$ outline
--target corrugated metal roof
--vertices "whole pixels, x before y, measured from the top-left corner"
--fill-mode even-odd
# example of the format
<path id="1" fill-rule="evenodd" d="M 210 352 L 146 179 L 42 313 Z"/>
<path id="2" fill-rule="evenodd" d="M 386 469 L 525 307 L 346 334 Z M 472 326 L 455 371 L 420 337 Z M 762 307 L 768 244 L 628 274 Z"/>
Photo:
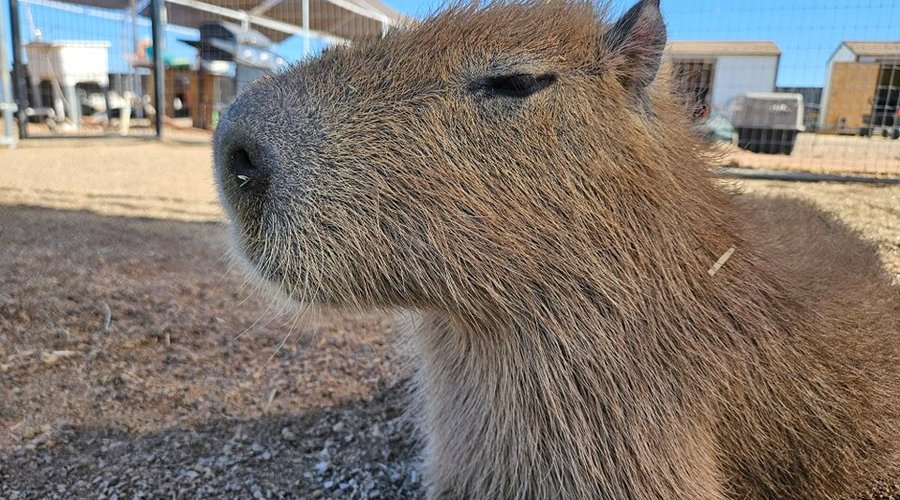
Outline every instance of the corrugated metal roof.
<path id="1" fill-rule="evenodd" d="M 666 53 L 671 56 L 708 56 L 731 55 L 746 55 L 777 56 L 781 54 L 779 47 L 772 41 L 670 41 L 666 47 Z"/>
<path id="2" fill-rule="evenodd" d="M 900 41 L 892 42 L 872 42 L 846 41 L 844 43 L 856 56 L 871 57 L 900 57 Z"/>

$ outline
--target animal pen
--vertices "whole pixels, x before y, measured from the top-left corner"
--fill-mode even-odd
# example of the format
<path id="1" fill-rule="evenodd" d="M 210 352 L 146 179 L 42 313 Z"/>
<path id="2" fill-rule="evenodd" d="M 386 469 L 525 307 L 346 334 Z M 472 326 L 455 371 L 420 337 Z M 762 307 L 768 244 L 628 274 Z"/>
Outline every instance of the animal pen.
<path id="1" fill-rule="evenodd" d="M 221 111 L 245 85 L 266 72 L 278 71 L 331 43 L 347 43 L 350 39 L 381 35 L 401 19 L 398 13 L 377 1 L 359 0 L 9 0 L 9 12 L 12 65 L 11 92 L 18 107 L 17 127 L 20 138 L 113 135 L 160 137 L 165 130 L 214 129 Z"/>
<path id="2" fill-rule="evenodd" d="M 241 234 L 265 237 L 263 255 L 294 253 L 319 267 L 357 269 L 344 279 L 311 279 L 308 284 L 374 277 L 359 290 L 390 289 L 406 301 L 423 289 L 444 305 L 502 300 L 516 282 L 517 306 L 479 306 L 463 320 L 506 324 L 507 312 L 565 323 L 606 321 L 592 338 L 534 328 L 530 341 L 511 347 L 519 334 L 501 336 L 509 354 L 475 345 L 490 334 L 431 338 L 435 345 L 460 347 L 432 354 L 436 362 L 469 361 L 473 353 L 492 363 L 459 374 L 460 386 L 481 385 L 484 395 L 434 398 L 501 408 L 515 401 L 532 424 L 589 430 L 610 415 L 632 430 L 644 415 L 662 418 L 641 426 L 652 440 L 574 439 L 563 445 L 518 439 L 533 425 L 479 427 L 490 432 L 440 431 L 453 441 L 499 452 L 496 465 L 531 449 L 536 460 L 501 469 L 524 472 L 540 461 L 559 465 L 558 473 L 530 477 L 569 477 L 569 457 L 592 456 L 613 466 L 634 451 L 650 463 L 665 463 L 663 450 L 688 452 L 714 443 L 707 429 L 744 428 L 775 440 L 728 438 L 721 449 L 748 456 L 733 469 L 819 450 L 842 472 L 849 447 L 827 438 L 832 430 L 889 413 L 893 399 L 882 396 L 861 412 L 839 402 L 828 406 L 847 416 L 818 424 L 756 425 L 757 412 L 727 398 L 792 387 L 813 389 L 779 397 L 778 416 L 816 414 L 792 408 L 827 401 L 817 385 L 833 367 L 858 375 L 836 389 L 852 397 L 873 380 L 857 363 L 823 361 L 800 354 L 868 344 L 869 334 L 806 347 L 799 342 L 835 327 L 864 328 L 893 318 L 878 305 L 896 296 L 852 264 L 874 254 L 841 243 L 849 226 L 876 249 L 896 287 L 900 282 L 900 187 L 846 182 L 727 181 L 728 187 L 744 192 L 741 218 L 721 217 L 720 195 L 690 161 L 671 161 L 665 149 L 684 150 L 663 126 L 621 126 L 625 119 L 592 119 L 582 102 L 609 102 L 591 90 L 568 91 L 564 75 L 533 97 L 486 103 L 506 117 L 521 109 L 546 109 L 536 121 L 480 121 L 473 140 L 457 139 L 444 149 L 438 124 L 396 145 L 378 141 L 390 130 L 414 131 L 417 117 L 453 124 L 455 113 L 423 113 L 411 80 L 403 91 L 418 101 L 398 105 L 395 91 L 367 106 L 337 79 L 307 71 L 333 106 L 309 105 L 296 85 L 284 100 L 262 98 L 267 108 L 246 107 L 243 120 L 220 119 L 222 111 L 248 81 L 358 36 L 394 35 L 418 0 L 373 1 L 218 0 L 0 0 L 0 498 L 171 498 L 422 498 L 432 476 L 422 466 L 420 433 L 406 415 L 426 416 L 410 404 L 413 340 L 402 331 L 418 322 L 404 310 L 356 315 L 356 307 L 314 311 L 306 316 L 255 287 L 224 247 Z M 670 40 L 663 69 L 674 73 L 695 128 L 720 146 L 722 163 L 795 178 L 854 177 L 881 184 L 900 181 L 900 140 L 894 139 L 900 0 L 661 0 Z M 280 222 L 280 228 L 246 231 L 226 224 L 210 138 L 256 116 L 244 137 L 278 148 L 265 158 L 288 177 L 246 185 L 248 172 L 225 171 L 234 191 L 261 198 L 261 185 L 278 187 L 285 214 L 298 213 L 291 222 L 266 209 L 260 220 Z M 426 68 L 446 66 L 440 52 L 416 42 L 384 70 L 353 64 L 355 77 L 378 89 L 412 71 L 428 95 L 455 110 L 474 103 Z M 697 460 L 671 462 L 667 469 L 699 483 L 724 453 L 713 447 Z M 498 16 L 497 29 L 481 23 L 481 40 L 458 48 L 468 55 L 518 26 L 546 28 L 553 20 L 506 22 Z M 471 484 L 495 480 L 490 467 L 462 452 L 460 461 L 437 472 L 472 471 Z M 327 254 L 281 238 L 302 233 L 344 243 Z M 535 360 L 548 367 L 537 377 L 521 376 L 486 385 L 484 375 L 510 373 Z M 718 331 L 761 330 L 776 324 L 729 353 Z M 564 128 L 586 132 L 578 141 L 554 135 L 552 109 L 570 116 Z M 648 162 L 617 158 L 598 136 L 637 152 Z M 550 415 L 542 386 L 569 386 Z M 782 270 L 798 265 L 807 279 L 753 273 L 747 268 Z M 894 354 L 890 341 L 871 355 L 853 356 L 866 365 Z M 656 362 L 659 378 L 634 378 L 629 371 Z M 900 480 L 882 495 L 825 498 L 900 498 Z M 448 420 L 478 413 L 451 408 L 433 413 Z M 614 19 L 637 0 L 615 0 L 608 17 Z M 536 143 L 517 148 L 510 129 L 516 127 Z M 605 414 L 579 420 L 576 408 L 594 405 Z M 218 140 L 218 160 L 244 158 Z M 818 244 L 792 247 L 787 243 L 815 231 Z M 621 476 L 654 478 L 653 469 L 627 468 Z M 507 165 L 504 144 L 516 151 L 524 165 Z M 780 433 L 793 448 L 767 453 Z M 653 114 L 611 111 L 633 123 Z M 384 258 L 385 240 L 395 240 L 397 258 Z M 605 367 L 606 375 L 581 376 L 582 367 Z M 560 353 L 552 365 L 536 355 L 548 349 Z M 643 138 L 621 136 L 634 128 L 655 131 Z M 519 440 L 514 446 L 491 445 L 499 435 Z M 811 432 L 826 446 L 810 447 L 802 437 Z M 613 338 L 620 325 L 632 327 L 621 343 Z M 845 319 L 826 321 L 834 308 L 849 312 Z M 601 168 L 578 164 L 590 151 Z M 605 358 L 585 351 L 611 345 Z M 347 61 L 337 46 L 325 58 Z M 766 356 L 776 344 L 791 356 Z M 679 119 L 662 115 L 684 137 Z M 720 418 L 702 418 L 718 409 L 732 410 Z M 665 414 L 686 425 L 663 426 Z M 751 301 L 761 290 L 773 300 Z M 563 36 L 576 51 L 581 39 Z M 871 311 L 877 321 L 856 320 Z M 376 179 L 375 193 L 362 185 Z"/>
<path id="3" fill-rule="evenodd" d="M 379 0 L 8 0 L 0 55 L 0 73 L 7 73 L 0 108 L 6 118 L 3 128 L 6 145 L 19 138 L 102 136 L 161 137 L 164 132 L 181 139 L 208 140 L 222 111 L 245 85 L 265 72 L 277 72 L 331 44 L 382 35 L 405 21 L 403 15 Z M 860 10 L 836 1 L 789 7 L 773 0 L 728 6 L 708 0 L 697 2 L 662 2 L 671 33 L 664 68 L 674 74 L 700 132 L 724 145 L 726 165 L 833 173 L 900 174 L 900 40 L 900 0 L 887 0 L 874 9 Z M 714 21 L 738 17 L 746 20 L 746 30 L 723 29 Z M 435 6 L 438 2 L 420 4 L 420 15 Z M 615 1 L 612 10 L 623 8 L 627 2 Z"/>

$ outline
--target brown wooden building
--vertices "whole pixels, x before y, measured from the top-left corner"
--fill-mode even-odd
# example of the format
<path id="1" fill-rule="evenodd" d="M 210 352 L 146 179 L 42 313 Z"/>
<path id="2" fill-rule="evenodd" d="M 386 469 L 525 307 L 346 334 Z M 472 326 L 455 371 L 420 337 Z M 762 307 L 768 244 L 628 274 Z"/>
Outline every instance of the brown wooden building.
<path id="1" fill-rule="evenodd" d="M 894 128 L 900 126 L 900 117 L 897 112 L 900 99 L 900 41 L 894 42 L 843 42 L 829 59 L 819 121 L 820 130 L 856 133 L 863 130 Z"/>

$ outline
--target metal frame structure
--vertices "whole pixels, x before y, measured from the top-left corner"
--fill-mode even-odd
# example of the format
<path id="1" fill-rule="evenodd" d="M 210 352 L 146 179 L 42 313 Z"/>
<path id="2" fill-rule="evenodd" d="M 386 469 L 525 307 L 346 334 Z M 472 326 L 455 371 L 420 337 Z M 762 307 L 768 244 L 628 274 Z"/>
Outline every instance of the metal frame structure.
<path id="1" fill-rule="evenodd" d="M 163 24 L 163 4 L 164 0 L 151 0 L 151 20 L 152 42 L 154 49 L 153 57 L 154 79 L 154 90 L 155 102 L 157 107 L 155 117 L 156 136 L 161 139 L 163 134 L 163 122 L 165 114 L 165 85 L 164 78 L 165 72 L 163 56 L 164 53 L 162 40 Z"/>
<path id="2" fill-rule="evenodd" d="M 12 70 L 12 76 L 13 80 L 12 84 L 13 98 L 17 107 L 17 114 L 19 130 L 19 138 L 28 138 L 27 123 L 27 117 L 25 111 L 28 105 L 26 76 L 24 71 L 20 28 L 19 23 L 19 0 L 9 0 L 10 22 L 10 30 L 12 41 L 12 55 L 13 59 Z"/>
<path id="3" fill-rule="evenodd" d="M 192 26 L 190 22 L 182 22 L 178 19 L 166 18 L 166 4 L 201 12 L 213 17 L 240 22 L 246 29 L 253 25 L 280 35 L 282 39 L 294 35 L 303 37 L 304 55 L 309 53 L 311 37 L 315 37 L 333 43 L 349 43 L 349 37 L 337 33 L 345 30 L 353 15 L 380 24 L 380 36 L 386 34 L 390 27 L 400 21 L 402 17 L 376 1 L 368 0 L 316 0 L 318 5 L 328 5 L 342 9 L 350 14 L 328 30 L 312 28 L 311 0 L 263 0 L 248 10 L 240 10 L 224 6 L 230 0 L 56 0 L 63 2 L 103 8 L 120 9 L 131 13 L 132 18 L 142 15 L 150 17 L 153 47 L 154 95 L 158 108 L 156 112 L 156 136 L 162 138 L 165 96 L 164 79 L 165 70 L 163 62 L 164 25 L 170 22 L 175 25 Z M 19 0 L 9 0 L 11 28 L 13 47 L 13 89 L 18 111 L 19 137 L 28 138 L 26 110 L 28 106 L 28 90 L 22 56 L 22 42 L 19 24 Z M 299 3 L 301 12 L 300 25 L 267 15 L 274 9 L 288 3 Z"/>
<path id="4" fill-rule="evenodd" d="M 692 101 L 690 104 L 695 107 L 692 111 L 695 119 L 705 119 L 712 107 L 712 93 L 717 61 L 713 58 L 681 58 L 672 60 L 679 83 L 684 86 L 683 90 Z"/>
<path id="5" fill-rule="evenodd" d="M 267 10 L 283 2 L 283 0 L 269 0 L 265 1 L 255 8 L 248 11 L 235 10 L 196 0 L 165 0 L 166 3 L 177 5 L 212 14 L 239 22 L 246 27 L 255 25 L 286 34 L 303 36 L 307 38 L 312 37 L 322 38 L 331 42 L 346 43 L 346 39 L 323 32 L 314 30 L 308 29 L 309 7 L 309 0 L 303 0 L 304 26 L 299 26 L 266 17 L 262 15 Z M 265 10 L 257 10 L 262 6 L 266 6 Z"/>

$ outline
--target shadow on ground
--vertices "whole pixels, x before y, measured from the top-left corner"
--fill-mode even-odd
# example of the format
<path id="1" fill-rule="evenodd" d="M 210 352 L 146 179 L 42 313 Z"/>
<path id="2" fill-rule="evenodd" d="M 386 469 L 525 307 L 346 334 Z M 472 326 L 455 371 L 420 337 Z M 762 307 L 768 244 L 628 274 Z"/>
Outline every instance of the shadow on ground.
<path id="1" fill-rule="evenodd" d="M 339 314 L 301 321 L 272 307 L 271 299 L 248 286 L 242 273 L 229 269 L 225 229 L 221 224 L 104 216 L 82 211 L 64 211 L 21 206 L 0 207 L 0 498 L 141 497 L 312 497 L 320 495 L 344 498 L 399 497 L 415 492 L 420 480 L 409 461 L 414 453 L 408 426 L 399 418 L 401 365 L 392 346 L 393 324 L 386 316 Z"/>
<path id="2" fill-rule="evenodd" d="M 313 410 L 298 416 L 269 416 L 248 420 L 217 420 L 192 428 L 176 427 L 145 435 L 127 433 L 115 428 L 69 427 L 59 429 L 35 447 L 20 447 L 14 451 L 0 454 L 0 498 L 70 498 L 74 497 L 139 498 L 415 498 L 421 494 L 421 479 L 415 467 L 416 445 L 411 436 L 411 425 L 402 415 L 406 397 L 403 384 L 386 389 L 370 401 L 358 401 L 324 409 Z"/>

